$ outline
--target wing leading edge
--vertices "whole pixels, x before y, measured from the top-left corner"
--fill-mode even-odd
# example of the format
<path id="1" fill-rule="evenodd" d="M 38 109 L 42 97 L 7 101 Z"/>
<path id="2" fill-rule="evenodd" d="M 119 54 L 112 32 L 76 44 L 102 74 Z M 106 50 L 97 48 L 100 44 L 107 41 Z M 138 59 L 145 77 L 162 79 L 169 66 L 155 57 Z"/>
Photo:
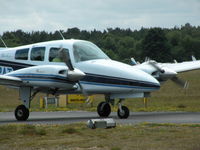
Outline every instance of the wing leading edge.
<path id="1" fill-rule="evenodd" d="M 23 84 L 22 80 L 20 78 L 16 77 L 14 77 L 6 75 L 0 75 L 0 85 L 3 85 L 16 86 L 18 87 Z"/>
<path id="2" fill-rule="evenodd" d="M 196 61 L 191 61 L 179 63 L 172 63 L 174 64 L 168 63 L 164 63 L 160 64 L 161 66 L 169 68 L 177 72 L 177 73 L 190 71 L 200 69 L 200 60 Z"/>

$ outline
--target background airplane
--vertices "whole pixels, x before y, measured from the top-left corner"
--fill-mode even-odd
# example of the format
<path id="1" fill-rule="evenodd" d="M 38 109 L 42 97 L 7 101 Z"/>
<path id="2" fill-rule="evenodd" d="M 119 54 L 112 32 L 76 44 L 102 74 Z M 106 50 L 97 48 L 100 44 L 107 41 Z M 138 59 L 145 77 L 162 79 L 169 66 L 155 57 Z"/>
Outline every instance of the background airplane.
<path id="1" fill-rule="evenodd" d="M 105 101 L 101 102 L 97 107 L 98 114 L 102 117 L 107 117 L 111 112 L 110 104 L 114 104 L 114 99 L 119 99 L 118 108 L 118 114 L 119 118 L 127 118 L 129 115 L 129 109 L 125 106 L 122 105 L 122 101 L 127 98 L 144 97 L 148 97 L 152 91 L 158 90 L 160 87 L 160 82 L 171 79 L 178 83 L 179 79 L 175 79 L 176 75 L 179 70 L 174 70 L 178 68 L 182 71 L 191 70 L 200 68 L 199 61 L 191 61 L 184 70 L 182 63 L 177 63 L 164 66 L 153 61 L 149 61 L 138 65 L 132 66 L 112 60 L 99 48 L 94 44 L 90 42 L 81 40 L 59 40 L 57 41 L 53 41 L 37 43 L 13 48 L 5 48 L 0 51 L 0 63 L 1 67 L 0 84 L 19 88 L 19 94 L 23 104 L 18 106 L 15 111 L 15 116 L 17 120 L 27 120 L 29 116 L 29 110 L 31 101 L 38 92 L 41 92 L 54 95 L 65 94 L 80 93 L 85 95 L 100 94 L 105 94 Z"/>

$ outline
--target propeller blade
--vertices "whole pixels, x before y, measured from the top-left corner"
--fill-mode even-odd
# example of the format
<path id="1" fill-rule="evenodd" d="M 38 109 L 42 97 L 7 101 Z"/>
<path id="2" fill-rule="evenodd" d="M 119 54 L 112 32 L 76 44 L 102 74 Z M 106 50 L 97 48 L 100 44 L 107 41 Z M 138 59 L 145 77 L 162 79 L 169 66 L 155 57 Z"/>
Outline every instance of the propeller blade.
<path id="1" fill-rule="evenodd" d="M 179 86 L 185 89 L 188 88 L 189 84 L 188 82 L 181 79 L 177 77 L 175 77 L 171 78 L 172 81 Z"/>
<path id="2" fill-rule="evenodd" d="M 83 95 L 88 95 L 80 83 L 79 81 L 78 84 Z"/>
<path id="3" fill-rule="evenodd" d="M 191 58 L 192 56 L 192 61 L 196 61 L 198 59 L 194 58 L 196 57 L 192 55 Z"/>
<path id="4" fill-rule="evenodd" d="M 85 73 L 78 69 L 75 69 L 72 64 L 71 61 L 69 53 L 69 51 L 61 47 L 59 51 L 60 55 L 62 59 L 62 61 L 64 61 L 68 68 L 69 68 L 67 76 L 70 81 L 72 81 L 77 82 L 80 88 L 81 92 L 85 95 L 86 95 L 86 91 L 85 93 L 84 89 L 80 83 L 80 79 L 82 79 L 85 75 Z"/>
<path id="5" fill-rule="evenodd" d="M 65 63 L 67 66 L 69 70 L 68 71 L 67 76 L 70 81 L 78 81 L 84 77 L 85 75 L 86 74 L 78 69 L 75 69 L 72 64 L 71 61 L 70 57 L 69 52 L 68 50 L 62 47 L 60 47 L 59 54 L 60 57 L 63 62 L 65 62 Z"/>
<path id="6" fill-rule="evenodd" d="M 145 62 L 151 61 L 150 60 L 150 58 L 149 57 L 145 57 Z"/>
<path id="7" fill-rule="evenodd" d="M 69 69 L 69 70 L 73 71 L 74 69 L 74 67 L 72 65 L 69 53 L 69 51 L 61 47 L 59 51 L 59 52 L 61 56 L 63 62 L 64 61 L 67 66 Z"/>
<path id="8" fill-rule="evenodd" d="M 133 65 L 137 65 L 137 63 L 133 57 L 131 59 L 131 64 Z"/>
<path id="9" fill-rule="evenodd" d="M 160 72 L 163 73 L 166 71 L 159 66 L 157 64 L 155 61 L 149 61 L 150 66 L 151 65 Z"/>

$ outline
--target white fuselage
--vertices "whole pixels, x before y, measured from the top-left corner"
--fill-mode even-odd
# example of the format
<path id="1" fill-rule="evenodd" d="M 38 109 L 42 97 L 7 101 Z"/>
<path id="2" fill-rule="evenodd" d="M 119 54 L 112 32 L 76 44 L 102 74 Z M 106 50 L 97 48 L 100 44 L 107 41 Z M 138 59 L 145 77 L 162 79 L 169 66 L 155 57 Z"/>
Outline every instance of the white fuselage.
<path id="1" fill-rule="evenodd" d="M 65 82 L 67 86 L 66 90 L 75 88 L 73 84 L 69 83 L 65 79 L 66 74 L 59 74 L 59 65 L 61 70 L 66 67 L 65 63 L 61 62 L 52 62 L 53 56 L 50 56 L 53 49 L 58 49 L 61 47 L 69 50 L 70 58 L 73 66 L 86 74 L 84 78 L 79 81 L 86 93 L 93 94 L 99 93 L 102 94 L 127 93 L 131 93 L 150 92 L 159 89 L 160 85 L 158 81 L 153 77 L 145 72 L 126 64 L 115 61 L 110 59 L 102 52 L 98 53 L 99 58 L 96 58 L 92 53 L 87 55 L 92 58 L 84 58 L 84 60 L 77 60 L 75 52 L 76 47 L 74 45 L 77 43 L 83 43 L 83 46 L 79 47 L 79 54 L 84 55 L 89 52 L 80 52 L 84 47 L 86 43 L 86 48 L 91 46 L 95 49 L 93 45 L 89 42 L 78 40 L 60 40 L 58 41 L 53 41 L 34 44 L 1 50 L 0 53 L 0 73 L 5 74 L 7 73 L 12 76 L 12 74 L 21 74 L 21 78 L 24 79 L 23 76 L 29 74 L 27 84 L 37 86 L 50 87 L 56 85 L 56 88 L 65 88 Z M 38 79 L 41 77 L 48 77 L 49 74 L 57 76 L 60 80 L 58 83 L 56 80 L 48 80 L 48 78 L 41 80 Z M 41 49 L 40 54 L 44 57 L 40 60 L 35 60 L 36 56 L 33 57 L 34 51 L 40 51 L 37 49 Z M 22 68 L 25 68 L 29 66 L 29 70 L 24 72 Z M 30 72 L 33 70 L 30 68 L 35 68 L 35 72 Z M 38 75 L 37 74 L 41 76 L 37 78 L 33 77 Z M 54 69 L 51 67 L 47 67 L 54 65 Z M 20 69 L 17 73 L 15 71 Z M 39 68 L 40 72 L 37 72 Z M 81 92 L 77 90 L 76 92 Z M 99 52 L 99 49 L 96 51 Z M 63 82 L 60 81 L 63 79 Z M 30 67 L 35 66 L 37 67 Z"/>

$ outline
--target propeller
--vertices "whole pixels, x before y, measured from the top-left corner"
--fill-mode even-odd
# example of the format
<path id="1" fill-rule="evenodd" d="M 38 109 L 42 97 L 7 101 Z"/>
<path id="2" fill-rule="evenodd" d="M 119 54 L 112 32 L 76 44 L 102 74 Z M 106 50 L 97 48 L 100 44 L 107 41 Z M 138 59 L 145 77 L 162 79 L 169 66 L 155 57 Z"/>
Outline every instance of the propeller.
<path id="1" fill-rule="evenodd" d="M 178 73 L 168 68 L 164 68 L 163 66 L 163 68 L 159 66 L 157 62 L 153 61 L 149 61 L 149 64 L 155 68 L 159 73 L 159 77 L 157 77 L 163 80 L 166 80 L 170 79 L 177 85 L 185 89 L 186 88 L 190 85 L 189 84 L 188 82 L 181 79 L 176 76 L 177 74 Z"/>
<path id="2" fill-rule="evenodd" d="M 145 62 L 153 61 L 149 58 L 149 57 L 145 57 Z"/>
<path id="3" fill-rule="evenodd" d="M 61 57 L 63 62 L 65 62 L 65 63 L 68 67 L 70 71 L 73 71 L 74 70 L 74 66 L 73 68 L 69 54 L 69 51 L 61 47 L 59 51 Z"/>
<path id="4" fill-rule="evenodd" d="M 171 78 L 171 79 L 173 82 L 181 87 L 185 88 L 184 89 L 188 88 L 189 84 L 188 81 L 183 80 L 175 76 L 176 77 Z"/>
<path id="5" fill-rule="evenodd" d="M 133 57 L 131 59 L 131 64 L 133 65 L 137 65 L 137 63 Z"/>
<path id="6" fill-rule="evenodd" d="M 196 61 L 198 59 L 194 58 L 196 57 L 192 55 L 191 58 L 192 56 L 192 61 Z"/>
<path id="7" fill-rule="evenodd" d="M 84 89 L 80 83 L 80 79 L 82 79 L 85 75 L 85 73 L 78 69 L 74 68 L 71 62 L 70 55 L 69 56 L 69 51 L 66 49 L 62 47 L 61 47 L 59 51 L 59 54 L 62 61 L 65 62 L 66 66 L 69 68 L 67 76 L 70 81 L 77 82 L 80 88 L 80 89 L 84 95 L 86 95 Z"/>
<path id="8" fill-rule="evenodd" d="M 161 73 L 165 73 L 165 70 L 161 68 L 161 67 L 157 65 L 157 62 L 150 60 L 152 61 L 149 61 L 150 66 L 151 65 Z"/>

